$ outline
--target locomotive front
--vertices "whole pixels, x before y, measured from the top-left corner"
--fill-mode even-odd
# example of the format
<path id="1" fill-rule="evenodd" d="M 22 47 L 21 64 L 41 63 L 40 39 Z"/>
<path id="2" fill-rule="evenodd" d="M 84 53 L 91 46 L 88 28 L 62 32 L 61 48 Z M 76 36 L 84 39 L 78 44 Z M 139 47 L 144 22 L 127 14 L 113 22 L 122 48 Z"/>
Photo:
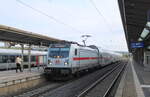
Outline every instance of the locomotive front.
<path id="1" fill-rule="evenodd" d="M 70 44 L 53 44 L 51 45 L 50 46 L 48 52 L 47 65 L 45 69 L 45 72 L 48 74 L 56 75 L 57 74 L 61 74 L 65 75 L 70 73 L 71 72 L 70 69 L 71 65 L 69 63 L 69 56 L 70 48 Z"/>

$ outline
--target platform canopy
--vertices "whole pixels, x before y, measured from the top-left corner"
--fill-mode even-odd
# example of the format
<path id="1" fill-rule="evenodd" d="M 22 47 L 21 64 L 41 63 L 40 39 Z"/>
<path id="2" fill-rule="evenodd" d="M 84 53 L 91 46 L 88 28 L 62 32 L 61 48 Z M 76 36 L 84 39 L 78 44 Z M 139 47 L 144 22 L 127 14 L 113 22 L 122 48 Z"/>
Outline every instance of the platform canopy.
<path id="1" fill-rule="evenodd" d="M 10 42 L 21 43 L 35 45 L 49 46 L 49 44 L 53 43 L 68 42 L 68 41 L 58 39 L 46 36 L 31 32 L 22 30 L 20 29 L 15 28 L 2 25 L 0 25 L 0 41 L 6 41 Z"/>
<path id="2" fill-rule="evenodd" d="M 119 4 L 120 11 L 122 19 L 124 29 L 127 42 L 129 51 L 131 52 L 135 50 L 135 48 L 132 48 L 131 44 L 133 43 L 142 42 L 144 43 L 144 48 L 146 48 L 150 45 L 149 30 L 148 32 L 149 26 L 148 28 L 150 21 L 149 22 L 150 18 L 150 13 L 149 15 L 150 11 L 150 0 L 118 0 Z"/>

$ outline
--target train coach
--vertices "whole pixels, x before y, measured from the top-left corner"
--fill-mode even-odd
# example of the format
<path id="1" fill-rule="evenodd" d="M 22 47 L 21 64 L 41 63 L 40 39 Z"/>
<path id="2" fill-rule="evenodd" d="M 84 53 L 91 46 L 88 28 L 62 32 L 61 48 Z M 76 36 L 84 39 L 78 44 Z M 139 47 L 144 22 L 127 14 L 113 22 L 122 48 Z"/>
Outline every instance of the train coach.
<path id="1" fill-rule="evenodd" d="M 21 50 L 13 49 L 0 49 L 0 70 L 3 70 L 16 68 L 15 60 L 17 56 L 21 56 Z M 46 65 L 47 61 L 46 63 L 47 59 L 47 52 L 43 51 L 35 51 L 31 50 L 31 64 L 32 68 L 34 66 L 42 65 Z M 27 67 L 28 65 L 28 51 L 26 50 L 24 50 L 23 63 L 22 62 L 23 67 Z"/>
<path id="2" fill-rule="evenodd" d="M 45 73 L 49 75 L 56 75 L 56 74 L 60 75 L 64 75 L 75 74 L 81 71 L 82 71 L 97 67 L 102 67 L 117 61 L 119 60 L 118 54 L 117 56 L 114 52 L 113 54 L 105 50 L 100 49 L 93 45 L 91 46 L 84 46 L 77 44 L 51 44 L 48 51 L 48 58 L 47 65 L 45 69 Z"/>

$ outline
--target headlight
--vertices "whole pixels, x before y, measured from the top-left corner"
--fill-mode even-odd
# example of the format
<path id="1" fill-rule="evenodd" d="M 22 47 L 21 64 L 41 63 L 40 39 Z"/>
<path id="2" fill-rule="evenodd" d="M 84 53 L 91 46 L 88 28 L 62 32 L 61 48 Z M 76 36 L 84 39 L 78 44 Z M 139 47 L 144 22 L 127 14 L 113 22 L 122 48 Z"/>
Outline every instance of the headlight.
<path id="1" fill-rule="evenodd" d="M 69 63 L 67 62 L 63 63 L 66 65 Z"/>
<path id="2" fill-rule="evenodd" d="M 69 60 L 67 60 L 69 59 L 65 60 L 64 65 L 68 65 L 69 64 Z"/>
<path id="3" fill-rule="evenodd" d="M 49 59 L 48 62 L 48 64 L 52 65 L 52 63 Z"/>
<path id="4" fill-rule="evenodd" d="M 51 61 L 49 64 L 52 65 Z"/>

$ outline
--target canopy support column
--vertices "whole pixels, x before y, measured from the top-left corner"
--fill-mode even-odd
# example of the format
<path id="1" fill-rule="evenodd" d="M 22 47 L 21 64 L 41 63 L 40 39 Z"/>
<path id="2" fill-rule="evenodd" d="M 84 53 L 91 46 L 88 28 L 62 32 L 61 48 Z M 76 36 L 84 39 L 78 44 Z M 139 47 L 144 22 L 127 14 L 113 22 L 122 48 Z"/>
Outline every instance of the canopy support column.
<path id="1" fill-rule="evenodd" d="M 31 71 L 31 44 L 29 44 L 28 53 L 28 66 L 30 73 Z"/>
<path id="2" fill-rule="evenodd" d="M 24 44 L 21 44 L 22 55 L 21 53 L 22 63 L 21 68 L 23 71 L 24 67 L 23 65 L 24 63 Z"/>

